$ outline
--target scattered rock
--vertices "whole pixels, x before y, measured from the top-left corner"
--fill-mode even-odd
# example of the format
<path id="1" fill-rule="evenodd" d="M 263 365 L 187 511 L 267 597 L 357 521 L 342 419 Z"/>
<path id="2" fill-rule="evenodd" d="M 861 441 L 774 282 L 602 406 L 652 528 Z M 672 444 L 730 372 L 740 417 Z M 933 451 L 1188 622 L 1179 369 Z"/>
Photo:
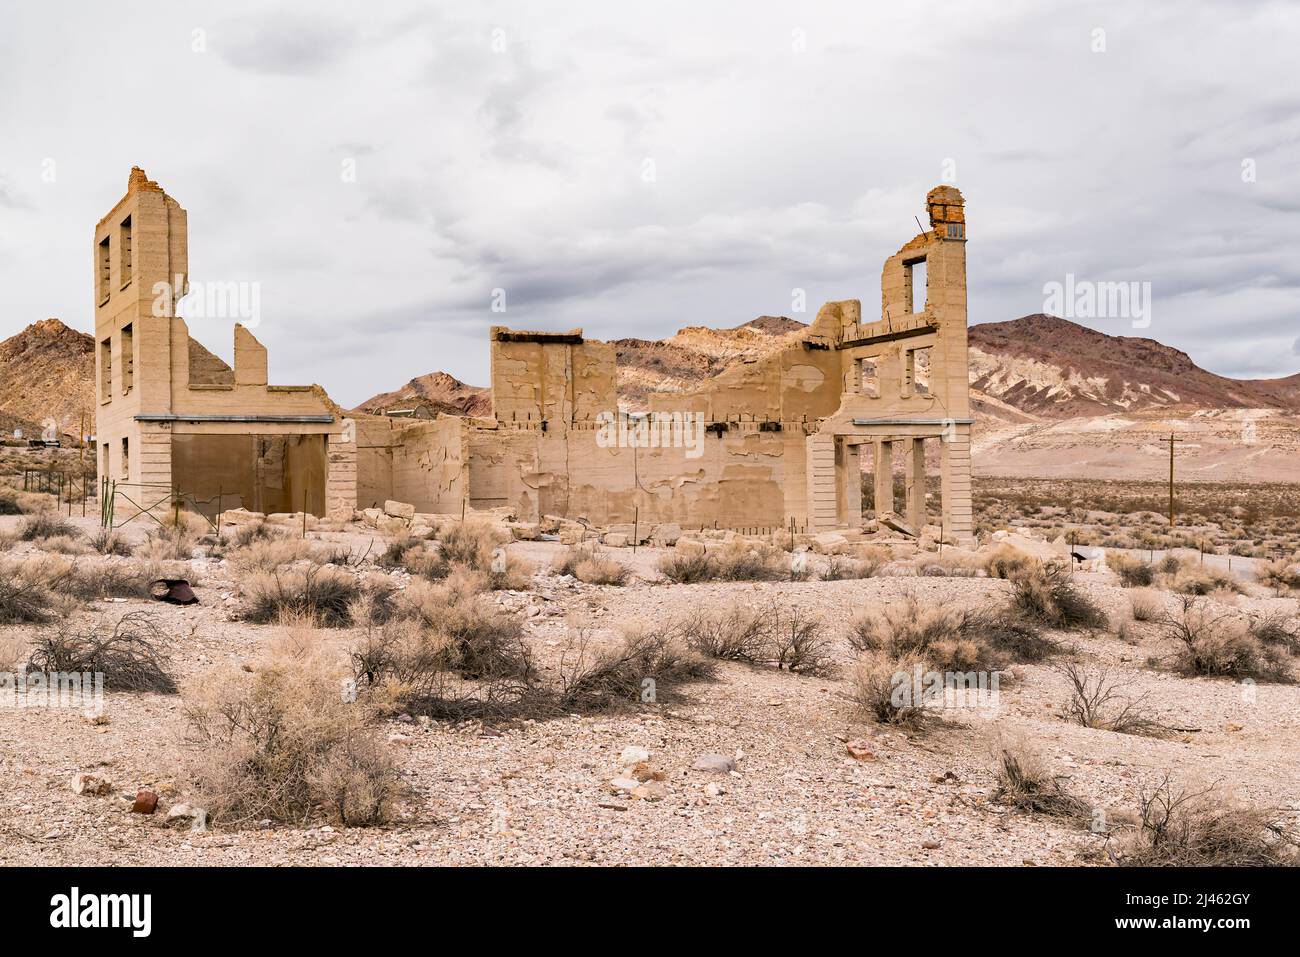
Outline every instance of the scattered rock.
<path id="1" fill-rule="evenodd" d="M 103 796 L 112 792 L 113 786 L 108 780 L 98 775 L 87 773 L 83 773 L 74 776 L 71 783 L 71 787 L 74 793 L 81 795 L 94 796 Z"/>
<path id="2" fill-rule="evenodd" d="M 166 823 L 169 825 L 189 823 L 191 832 L 202 832 L 207 830 L 208 816 L 205 809 L 195 807 L 187 803 L 181 803 L 172 806 L 168 811 L 166 817 Z"/>
<path id="3" fill-rule="evenodd" d="M 620 756 L 620 765 L 624 767 L 630 767 L 648 761 L 650 757 L 650 753 L 647 749 L 637 746 L 628 746 L 623 749 Z"/>
<path id="4" fill-rule="evenodd" d="M 725 755 L 714 753 L 706 753 L 698 756 L 692 766 L 693 770 L 715 773 L 729 773 L 735 770 L 735 760 Z"/>
<path id="5" fill-rule="evenodd" d="M 861 761 L 876 761 L 877 757 L 871 742 L 863 739 L 853 739 L 845 743 L 845 747 L 848 754 L 855 759 Z"/>
<path id="6" fill-rule="evenodd" d="M 137 791 L 134 801 L 130 809 L 131 813 L 148 815 L 153 814 L 157 807 L 158 801 L 158 797 L 157 793 L 149 789 L 142 789 Z"/>

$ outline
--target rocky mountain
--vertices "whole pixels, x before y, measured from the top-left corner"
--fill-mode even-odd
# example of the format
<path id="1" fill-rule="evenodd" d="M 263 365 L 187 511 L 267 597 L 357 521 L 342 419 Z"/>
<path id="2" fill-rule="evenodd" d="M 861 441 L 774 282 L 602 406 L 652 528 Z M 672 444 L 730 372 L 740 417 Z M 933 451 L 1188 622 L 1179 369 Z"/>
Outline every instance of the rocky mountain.
<path id="1" fill-rule="evenodd" d="M 421 417 L 429 417 L 435 413 L 480 416 L 491 415 L 491 397 L 489 389 L 469 385 L 444 372 L 436 372 L 415 378 L 399 389 L 377 395 L 357 406 L 353 411 L 378 415 L 398 411 L 409 411 Z"/>
<path id="2" fill-rule="evenodd" d="M 1020 421 L 1170 410 L 1244 409 L 1249 408 L 1300 411 L 1300 376 L 1277 380 L 1236 380 L 1216 375 L 1197 366 L 1187 354 L 1148 338 L 1111 336 L 1054 316 L 1035 314 L 1012 321 L 977 325 L 970 328 L 970 375 L 976 409 L 993 420 Z"/>
<path id="3" fill-rule="evenodd" d="M 70 328 L 58 319 L 51 318 L 39 321 L 0 343 L 0 429 L 8 433 L 20 427 L 28 437 L 37 437 L 51 419 L 63 434 L 78 435 L 84 417 L 87 432 L 92 431 L 95 408 L 93 384 L 94 374 L 94 340 L 92 336 Z"/>

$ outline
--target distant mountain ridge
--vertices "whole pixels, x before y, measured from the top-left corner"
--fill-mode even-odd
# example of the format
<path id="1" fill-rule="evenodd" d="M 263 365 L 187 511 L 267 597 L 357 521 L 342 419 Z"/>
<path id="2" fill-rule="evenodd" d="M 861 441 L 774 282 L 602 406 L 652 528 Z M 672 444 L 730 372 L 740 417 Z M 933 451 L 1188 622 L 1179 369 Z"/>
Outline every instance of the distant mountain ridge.
<path id="1" fill-rule="evenodd" d="M 27 437 L 39 437 L 47 422 L 53 420 L 61 433 L 78 436 L 84 420 L 87 434 L 94 428 L 94 337 L 69 327 L 57 319 L 51 318 L 36 322 L 0 343 L 0 428 L 8 432 L 21 428 Z"/>

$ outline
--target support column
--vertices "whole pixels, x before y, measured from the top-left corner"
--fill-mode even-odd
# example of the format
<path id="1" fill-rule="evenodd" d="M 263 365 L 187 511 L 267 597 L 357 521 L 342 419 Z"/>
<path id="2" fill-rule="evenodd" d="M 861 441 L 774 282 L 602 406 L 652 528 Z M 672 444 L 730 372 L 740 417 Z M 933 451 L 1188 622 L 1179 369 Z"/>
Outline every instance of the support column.
<path id="1" fill-rule="evenodd" d="M 835 529 L 837 522 L 837 487 L 834 440 L 833 436 L 816 434 L 808 437 L 806 441 L 806 466 L 808 497 L 808 528 L 811 533 Z"/>
<path id="2" fill-rule="evenodd" d="M 894 513 L 893 450 L 893 439 L 882 439 L 875 442 L 874 483 L 875 512 L 877 518 L 886 513 Z"/>
<path id="3" fill-rule="evenodd" d="M 906 488 L 906 520 L 919 537 L 926 523 L 926 499 L 925 440 L 921 438 L 910 438 L 905 440 Z"/>
<path id="4" fill-rule="evenodd" d="M 343 521 L 350 521 L 357 504 L 357 445 L 354 420 L 344 419 L 339 424 L 339 429 L 326 435 L 326 464 L 327 472 L 325 496 L 325 512 L 328 517 Z"/>
<path id="5" fill-rule="evenodd" d="M 952 539 L 969 541 L 973 536 L 973 517 L 971 480 L 970 425 L 954 425 L 949 427 L 942 438 L 941 470 L 943 525 L 945 534 Z"/>
<path id="6" fill-rule="evenodd" d="M 862 520 L 862 481 L 860 445 L 842 440 L 838 443 L 837 454 L 837 472 L 839 479 L 839 526 L 858 529 Z"/>

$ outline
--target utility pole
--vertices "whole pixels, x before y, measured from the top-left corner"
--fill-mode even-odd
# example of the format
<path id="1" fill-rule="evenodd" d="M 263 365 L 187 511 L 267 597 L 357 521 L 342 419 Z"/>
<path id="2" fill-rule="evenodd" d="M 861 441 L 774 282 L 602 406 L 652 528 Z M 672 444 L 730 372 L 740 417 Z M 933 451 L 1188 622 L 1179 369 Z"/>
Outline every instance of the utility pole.
<path id="1" fill-rule="evenodd" d="M 1171 530 L 1175 525 L 1175 479 L 1174 474 L 1175 435 L 1171 433 L 1169 440 L 1170 459 L 1169 460 L 1169 523 Z"/>

